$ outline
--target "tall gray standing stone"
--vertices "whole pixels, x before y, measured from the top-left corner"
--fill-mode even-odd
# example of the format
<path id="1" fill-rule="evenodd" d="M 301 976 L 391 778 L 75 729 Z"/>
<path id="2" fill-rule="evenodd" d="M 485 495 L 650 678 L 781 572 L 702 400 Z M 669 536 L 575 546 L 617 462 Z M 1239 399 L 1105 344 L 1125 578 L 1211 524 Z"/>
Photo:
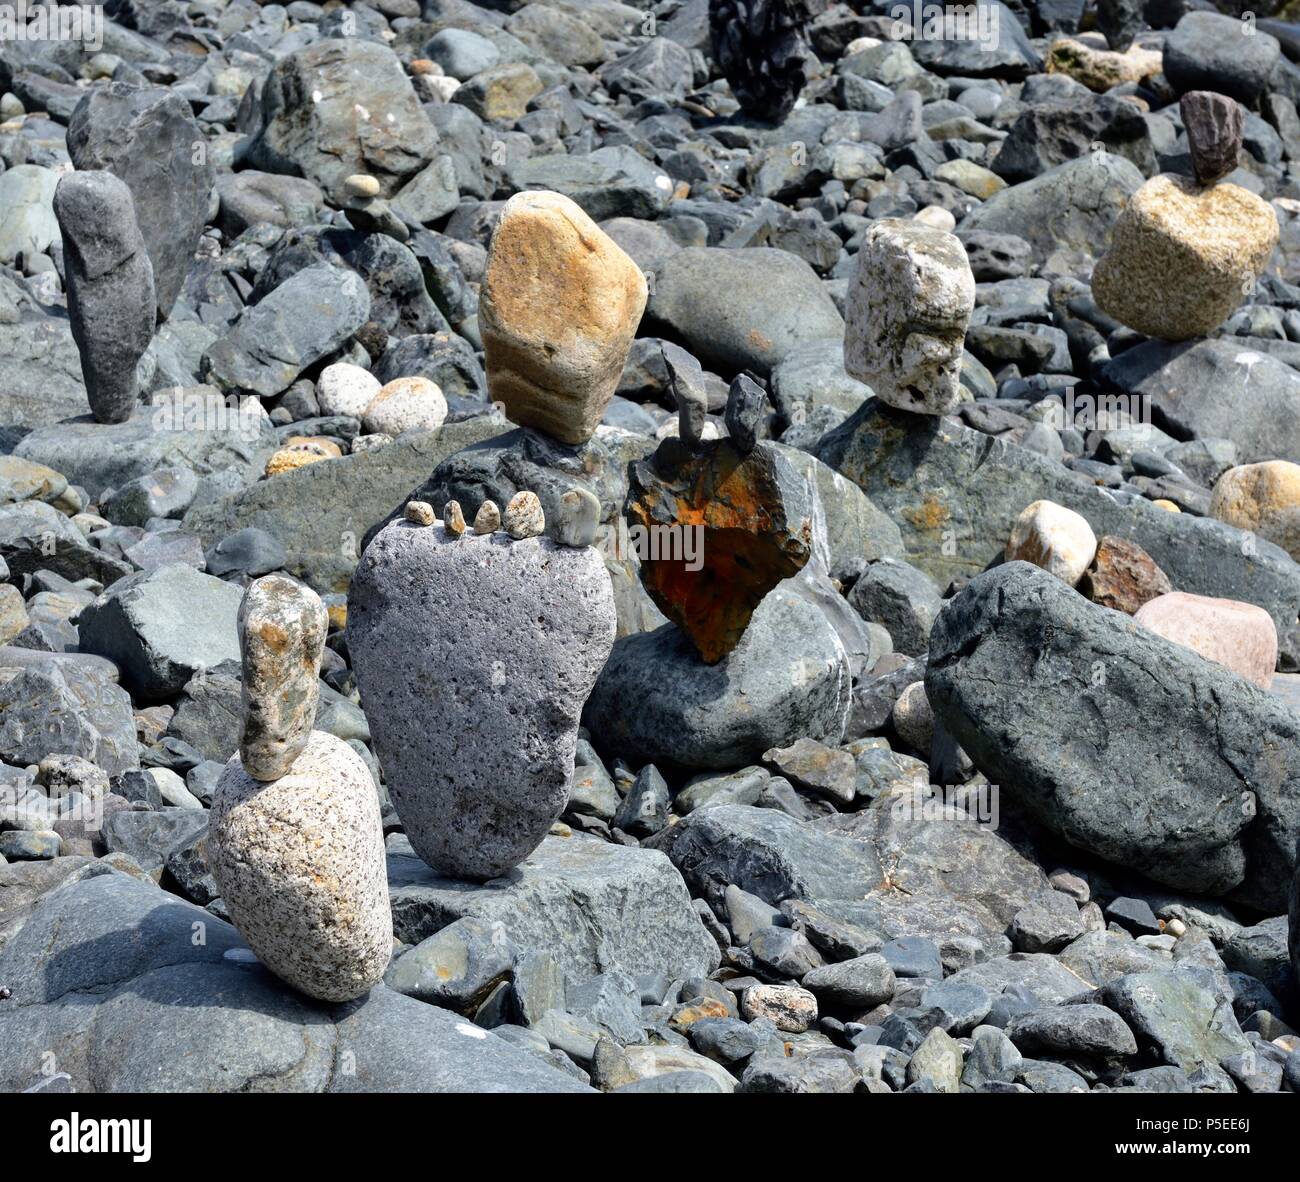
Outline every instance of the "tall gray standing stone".
<path id="1" fill-rule="evenodd" d="M 119 177 L 131 190 L 141 231 L 153 266 L 156 301 L 160 320 L 168 316 L 183 285 L 206 221 L 214 175 L 205 137 L 185 98 L 163 87 L 137 87 L 127 83 L 117 82 L 90 90 L 73 111 L 66 138 L 69 153 L 76 170 L 105 170 Z"/>
<path id="2" fill-rule="evenodd" d="M 65 278 L 72 331 L 80 353 L 85 384 L 92 414 L 101 423 L 119 423 L 129 418 L 137 397 L 136 367 L 153 337 L 156 299 L 152 267 L 137 221 L 132 195 L 128 186 L 111 172 L 93 171 L 67 174 L 59 183 L 54 194 L 54 208 L 64 242 Z"/>
<path id="3" fill-rule="evenodd" d="M 558 546 L 540 536 L 517 541 L 502 533 L 451 535 L 442 527 L 395 521 L 374 537 L 362 557 L 349 592 L 348 643 L 375 746 L 393 800 L 415 852 L 439 873 L 484 881 L 504 874 L 534 851 L 567 801 L 581 709 L 612 646 L 615 630 L 614 595 L 602 561 L 594 549 Z"/>

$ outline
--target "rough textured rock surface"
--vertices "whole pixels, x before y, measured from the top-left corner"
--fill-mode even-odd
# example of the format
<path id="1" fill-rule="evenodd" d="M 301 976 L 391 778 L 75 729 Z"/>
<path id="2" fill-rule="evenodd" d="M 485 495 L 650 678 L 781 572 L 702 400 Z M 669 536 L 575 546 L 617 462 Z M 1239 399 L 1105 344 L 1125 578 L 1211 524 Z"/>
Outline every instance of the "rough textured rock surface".
<path id="1" fill-rule="evenodd" d="M 1278 240 L 1277 217 L 1268 204 L 1241 187 L 1223 182 L 1204 190 L 1186 178 L 1163 174 L 1148 181 L 1134 194 L 1113 228 L 1110 246 L 1093 271 L 1092 289 L 1098 308 L 1145 335 L 1176 341 L 1210 333 L 1238 307 L 1263 270 Z"/>
<path id="2" fill-rule="evenodd" d="M 53 205 L 63 235 L 69 312 L 92 414 L 101 423 L 125 422 L 135 407 L 137 391 L 136 367 L 153 337 L 156 297 L 151 263 L 139 228 L 130 189 L 119 178 L 105 171 L 71 173 L 58 182 Z"/>
<path id="3" fill-rule="evenodd" d="M 121 667 L 127 684 L 146 697 L 162 697 L 178 692 L 196 672 L 239 662 L 237 616 L 242 596 L 238 587 L 202 573 L 189 566 L 175 562 L 119 580 L 82 612 L 80 626 L 82 649 L 111 659 Z"/>
<path id="4" fill-rule="evenodd" d="M 618 970 L 633 974 L 664 972 L 685 978 L 707 975 L 719 964 L 718 946 L 700 923 L 680 876 L 660 852 L 612 845 L 578 834 L 568 837 L 548 837 L 505 879 L 479 887 L 436 875 L 400 838 L 390 841 L 389 870 L 395 934 L 406 943 L 416 943 L 465 915 L 504 924 L 518 949 L 551 954 L 570 981 L 582 981 L 601 971 Z"/>
<path id="5" fill-rule="evenodd" d="M 301 1092 L 585 1091 L 585 1086 L 572 1076 L 442 1010 L 376 985 L 364 1001 L 324 1007 L 289 993 L 252 958 L 233 926 L 137 877 L 74 862 L 61 885 L 18 912 L 22 927 L 0 950 L 0 967 L 11 993 L 0 1005 L 0 1088 L 17 1092 L 42 1078 L 43 1052 L 58 1045 L 58 1063 L 78 1092 Z M 84 1020 L 91 999 L 98 1007 L 94 1024 Z M 339 1046 L 353 1052 L 346 1062 L 335 1056 Z M 206 940 L 194 941 L 195 924 L 202 924 Z"/>
<path id="6" fill-rule="evenodd" d="M 505 205 L 492 240 L 479 309 L 490 397 L 503 403 L 509 418 L 522 425 L 539 429 L 566 443 L 580 443 L 591 437 L 613 395 L 648 296 L 645 278 L 629 257 L 568 197 L 543 191 L 516 194 Z"/>
<path id="7" fill-rule="evenodd" d="M 1211 516 L 1243 530 L 1251 531 L 1283 548 L 1294 557 L 1300 553 L 1300 465 L 1283 459 L 1232 467 L 1224 472 L 1214 485 L 1209 510 Z"/>
<path id="8" fill-rule="evenodd" d="M 1170 580 L 1142 548 L 1132 541 L 1108 535 L 1098 541 L 1096 553 L 1092 563 L 1078 584 L 1078 590 L 1093 602 L 1132 615 L 1148 601 L 1173 590 Z"/>
<path id="9" fill-rule="evenodd" d="M 244 717 L 239 754 L 245 771 L 257 780 L 273 780 L 287 774 L 308 743 L 319 702 L 319 671 L 329 619 L 320 598 L 310 588 L 286 576 L 271 575 L 250 584 L 241 603 L 237 622 L 241 652 Z"/>
<path id="10" fill-rule="evenodd" d="M 381 42 L 347 37 L 324 39 L 278 60 L 262 89 L 258 127 L 249 154 L 249 163 L 266 171 L 305 176 L 331 195 L 342 198 L 342 182 L 351 174 L 366 173 L 379 179 L 381 196 L 391 197 L 406 181 L 434 159 L 438 135 L 424 113 L 394 51 Z"/>
<path id="11" fill-rule="evenodd" d="M 1300 719 L 1266 693 L 1114 612 L 1090 604 L 1051 576 L 1027 564 L 1011 563 L 980 576 L 948 604 L 933 628 L 925 688 L 937 716 L 986 775 L 1043 824 L 1070 843 L 1182 889 L 1253 900 L 1264 908 L 1282 905 L 1300 831 L 1300 797 L 1294 787 L 1295 740 Z M 1135 717 L 1160 719 L 1158 729 L 1140 732 L 1129 723 Z M 1063 714 L 1076 720 L 1063 741 L 1058 721 Z"/>
<path id="12" fill-rule="evenodd" d="M 1179 105 L 1187 135 L 1189 152 L 1197 179 L 1202 185 L 1209 185 L 1230 173 L 1237 167 L 1244 133 L 1244 110 L 1233 98 L 1210 91 L 1190 91 L 1182 95 Z"/>
<path id="13" fill-rule="evenodd" d="M 1017 517 L 1005 550 L 1005 557 L 1010 561 L 1021 560 L 1029 562 L 1046 570 L 1070 586 L 1075 586 L 1094 559 L 1097 549 L 1097 539 L 1086 520 L 1073 511 L 1050 501 L 1040 500 L 1032 503 Z"/>
<path id="14" fill-rule="evenodd" d="M 379 533 L 366 549 L 349 591 L 348 641 L 378 755 L 391 795 L 415 849 L 435 869 L 450 876 L 483 880 L 503 875 L 534 850 L 566 802 L 581 708 L 613 643 L 615 620 L 612 589 L 596 551 L 561 547 L 539 537 L 516 542 L 503 534 L 449 536 L 440 525 L 425 528 L 395 521 Z"/>
<path id="15" fill-rule="evenodd" d="M 886 219 L 870 226 L 859 252 L 849 294 L 844 354 L 847 373 L 869 385 L 883 402 L 904 410 L 938 415 L 949 412 L 958 400 L 963 343 L 975 297 L 975 283 L 964 247 L 954 235 L 914 222 Z"/>
<path id="16" fill-rule="evenodd" d="M 383 976 L 392 951 L 392 927 L 378 797 L 366 763 L 341 739 L 314 731 L 283 777 L 266 783 L 247 774 L 238 757 L 231 757 L 213 795 L 209 840 L 211 868 L 234 922 L 260 960 L 280 977 L 307 995 L 329 1001 L 347 1001 L 362 995 Z"/>
<path id="17" fill-rule="evenodd" d="M 1092 483 L 1005 439 L 993 438 L 947 420 L 905 414 L 871 401 L 841 426 L 823 438 L 817 453 L 823 461 L 857 483 L 876 506 L 898 522 L 909 561 L 926 571 L 941 587 L 957 576 L 975 576 L 1002 552 L 1016 517 L 1030 502 L 1047 498 L 1081 514 L 1097 534 L 1127 537 L 1142 546 L 1181 590 L 1256 603 L 1268 610 L 1281 630 L 1289 626 L 1300 606 L 1300 569 L 1282 549 L 1259 540 L 1249 564 L 1241 561 L 1247 539 L 1240 531 L 1211 520 L 1167 512 L 1141 501 L 1123 506 Z"/>

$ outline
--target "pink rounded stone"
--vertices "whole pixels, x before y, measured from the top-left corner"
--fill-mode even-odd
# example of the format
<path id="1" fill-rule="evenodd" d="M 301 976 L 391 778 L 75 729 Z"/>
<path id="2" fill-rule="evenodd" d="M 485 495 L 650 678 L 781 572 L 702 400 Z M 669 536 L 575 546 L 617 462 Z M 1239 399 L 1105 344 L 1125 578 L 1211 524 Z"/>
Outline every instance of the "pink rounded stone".
<path id="1" fill-rule="evenodd" d="M 1194 650 L 1207 659 L 1218 663 L 1265 689 L 1269 687 L 1277 663 L 1278 642 L 1275 624 L 1267 611 L 1253 604 L 1180 592 L 1171 592 L 1150 600 L 1133 617 L 1140 624 L 1169 640 Z"/>

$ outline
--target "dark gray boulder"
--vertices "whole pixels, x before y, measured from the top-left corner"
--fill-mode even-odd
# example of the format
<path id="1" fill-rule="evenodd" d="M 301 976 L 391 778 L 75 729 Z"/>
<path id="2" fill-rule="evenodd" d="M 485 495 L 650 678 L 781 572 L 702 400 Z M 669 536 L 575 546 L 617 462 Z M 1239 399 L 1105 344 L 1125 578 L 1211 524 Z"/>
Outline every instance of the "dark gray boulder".
<path id="1" fill-rule="evenodd" d="M 1016 561 L 979 576 L 945 606 L 932 629 L 926 691 L 936 715 L 977 765 L 1008 797 L 1065 841 L 1179 889 L 1233 897 L 1266 910 L 1283 907 L 1300 831 L 1300 719 L 1270 695 L 1213 663 L 1142 628 L 1123 614 L 1090 604 L 1066 585 L 1034 566 Z"/>

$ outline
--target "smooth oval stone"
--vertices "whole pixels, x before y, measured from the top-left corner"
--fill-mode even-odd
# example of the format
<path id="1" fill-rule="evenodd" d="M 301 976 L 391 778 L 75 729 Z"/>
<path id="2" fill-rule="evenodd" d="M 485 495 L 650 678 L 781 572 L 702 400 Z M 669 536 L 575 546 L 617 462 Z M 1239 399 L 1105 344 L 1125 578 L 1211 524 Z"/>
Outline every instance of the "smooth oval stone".
<path id="1" fill-rule="evenodd" d="M 564 547 L 538 536 L 516 542 L 503 532 L 455 537 L 440 526 L 420 527 L 396 520 L 377 534 L 362 556 L 349 591 L 348 642 L 364 708 L 387 787 L 415 852 L 440 874 L 483 881 L 506 873 L 534 851 L 568 800 L 581 709 L 613 645 L 616 621 L 612 585 L 596 550 Z"/>
<path id="2" fill-rule="evenodd" d="M 1276 628 L 1271 617 L 1263 608 L 1247 603 L 1174 591 L 1148 601 L 1133 615 L 1136 622 L 1167 639 L 1190 649 L 1266 689 L 1270 685 L 1277 661 L 1278 641 Z"/>
<path id="3" fill-rule="evenodd" d="M 378 796 L 370 773 L 361 757 L 339 738 L 315 730 L 285 776 L 270 782 L 255 781 L 233 755 L 224 769 L 213 796 L 208 839 L 210 866 L 235 926 L 265 966 L 300 992 L 329 1002 L 356 999 L 382 978 L 392 952 L 392 924 Z"/>
<path id="4" fill-rule="evenodd" d="M 285 775 L 306 746 L 316 714 L 319 692 L 319 671 L 329 619 L 320 597 L 309 587 L 285 575 L 269 575 L 250 584 L 241 603 L 238 620 L 243 673 L 244 716 L 239 755 L 249 776 L 269 782 Z"/>

